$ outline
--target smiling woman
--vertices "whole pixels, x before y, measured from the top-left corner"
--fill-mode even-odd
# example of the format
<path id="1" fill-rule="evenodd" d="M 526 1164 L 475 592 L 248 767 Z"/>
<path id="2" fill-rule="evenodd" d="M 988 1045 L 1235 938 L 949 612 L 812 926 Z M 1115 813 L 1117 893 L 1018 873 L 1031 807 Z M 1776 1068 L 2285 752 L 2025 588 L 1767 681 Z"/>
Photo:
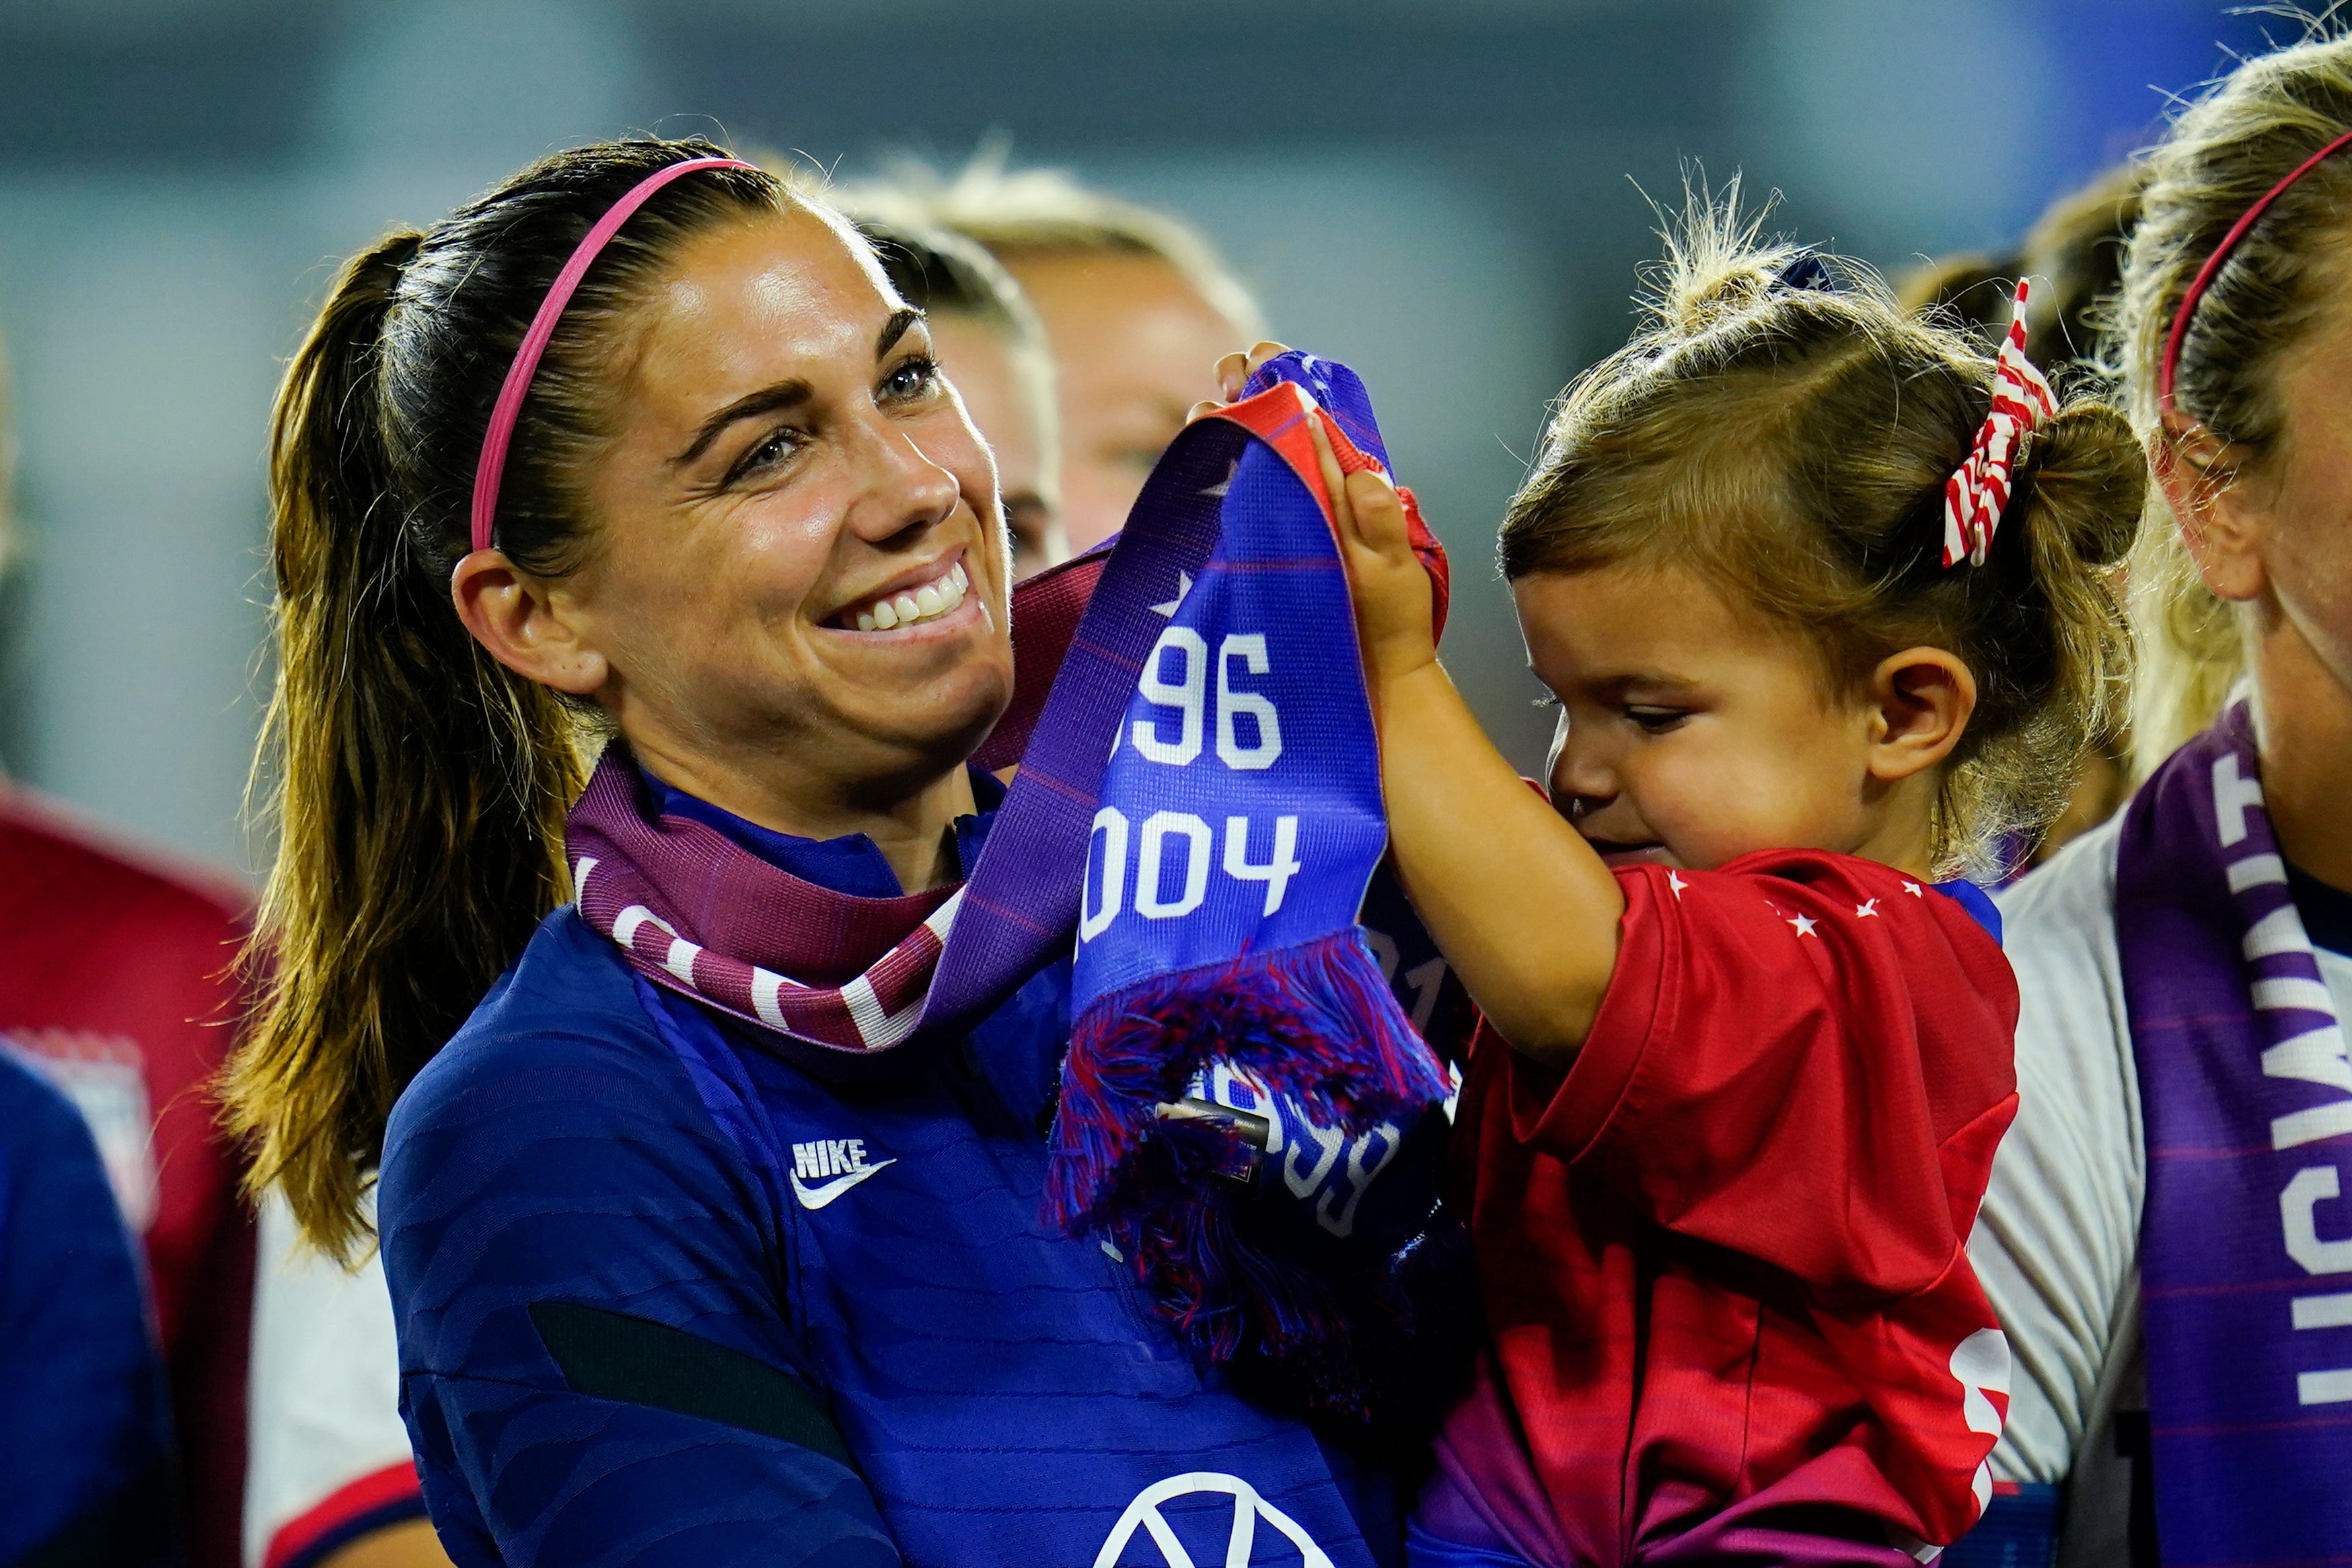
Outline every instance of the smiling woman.
<path id="1" fill-rule="evenodd" d="M 272 462 L 281 664 L 272 734 L 283 845 L 266 905 L 269 1007 L 230 1087 L 261 1171 L 319 1246 L 356 1250 L 379 1167 L 382 1253 L 398 1328 L 403 1409 L 435 1525 L 458 1564 L 1089 1562 L 1147 1494 L 1176 1538 L 1227 1531 L 1238 1486 L 1349 1568 L 1396 1560 L 1396 1528 L 1365 1471 L 1293 1418 L 1246 1402 L 1141 1308 L 1121 1261 L 1042 1224 L 1046 1126 L 1069 1027 L 1068 962 L 1009 963 L 946 1025 L 901 1049 L 1004 789 L 968 763 L 1013 696 L 1007 538 L 991 456 L 931 357 L 928 329 L 841 217 L 705 143 L 638 141 L 575 150 L 530 169 L 426 233 L 394 235 L 348 266 L 281 392 Z M 583 793 L 582 740 L 609 737 Z"/>

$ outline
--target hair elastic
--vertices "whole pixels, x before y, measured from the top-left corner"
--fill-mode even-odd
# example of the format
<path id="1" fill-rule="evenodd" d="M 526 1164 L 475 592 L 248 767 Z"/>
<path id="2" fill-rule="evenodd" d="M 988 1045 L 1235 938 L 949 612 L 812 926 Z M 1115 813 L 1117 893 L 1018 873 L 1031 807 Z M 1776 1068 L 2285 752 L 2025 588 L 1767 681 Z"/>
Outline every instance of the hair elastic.
<path id="1" fill-rule="evenodd" d="M 477 551 L 490 549 L 503 470 L 515 424 L 542 355 L 564 311 L 590 266 L 614 236 L 652 195 L 678 177 L 699 171 L 728 168 L 757 172 L 754 164 L 729 157 L 701 157 L 673 162 L 653 172 L 623 195 L 583 236 L 550 287 L 518 349 L 488 421 L 476 473 L 470 512 L 471 549 Z"/>
<path id="2" fill-rule="evenodd" d="M 2324 161 L 2352 141 L 2352 131 L 2347 131 L 2323 146 L 2275 183 L 2232 225 L 2198 272 L 2184 295 L 2166 340 L 2160 361 L 2158 389 L 2160 405 L 2167 410 L 2172 409 L 2179 359 L 2191 316 L 2223 262 L 2277 198 Z"/>
<path id="3" fill-rule="evenodd" d="M 1990 408 L 1963 463 L 1947 480 L 1942 565 L 1948 569 L 1965 559 L 1972 566 L 1981 566 L 2011 494 L 2015 464 L 2023 439 L 2056 410 L 2056 399 L 2046 379 L 2026 354 L 2027 330 L 2024 318 L 2030 283 L 2021 278 L 2015 294 L 2011 321 L 1997 354 Z"/>

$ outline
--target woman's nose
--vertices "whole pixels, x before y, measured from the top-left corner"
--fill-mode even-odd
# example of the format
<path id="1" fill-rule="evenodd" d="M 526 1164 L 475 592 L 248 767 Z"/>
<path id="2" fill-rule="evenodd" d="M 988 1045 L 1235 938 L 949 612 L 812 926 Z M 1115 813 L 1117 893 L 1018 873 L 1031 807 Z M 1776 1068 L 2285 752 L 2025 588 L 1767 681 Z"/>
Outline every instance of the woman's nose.
<path id="1" fill-rule="evenodd" d="M 885 419 L 868 424 L 858 443 L 858 462 L 867 472 L 859 504 L 851 507 L 850 528 L 869 542 L 877 543 L 914 530 L 936 526 L 951 515 L 961 491 L 956 474 L 925 451 L 912 430 Z"/>

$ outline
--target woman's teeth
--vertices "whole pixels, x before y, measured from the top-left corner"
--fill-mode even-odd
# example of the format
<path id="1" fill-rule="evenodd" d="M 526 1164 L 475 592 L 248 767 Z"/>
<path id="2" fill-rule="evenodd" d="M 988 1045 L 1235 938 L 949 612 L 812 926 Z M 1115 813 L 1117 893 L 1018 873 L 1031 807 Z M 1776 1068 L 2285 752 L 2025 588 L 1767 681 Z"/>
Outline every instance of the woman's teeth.
<path id="1" fill-rule="evenodd" d="M 947 574 L 915 590 L 877 601 L 855 617 L 857 629 L 862 632 L 887 630 L 933 619 L 952 612 L 964 601 L 971 581 L 960 561 Z"/>

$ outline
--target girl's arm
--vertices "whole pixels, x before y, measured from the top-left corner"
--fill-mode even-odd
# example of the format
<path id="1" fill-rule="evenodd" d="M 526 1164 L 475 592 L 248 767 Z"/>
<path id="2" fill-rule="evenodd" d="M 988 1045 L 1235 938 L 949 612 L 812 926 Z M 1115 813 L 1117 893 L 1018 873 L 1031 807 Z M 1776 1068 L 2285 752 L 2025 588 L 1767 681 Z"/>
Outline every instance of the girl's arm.
<path id="1" fill-rule="evenodd" d="M 1313 429 L 1353 595 L 1368 691 L 1380 736 L 1392 848 L 1402 883 L 1420 916 L 1490 1023 L 1522 1053 L 1565 1067 L 1594 1022 L 1612 975 L 1624 901 L 1613 874 L 1586 841 L 1525 783 L 1490 742 L 1436 658 L 1430 583 L 1410 548 L 1403 506 L 1386 478 L 1368 471 L 1343 477 L 1318 416 Z"/>

